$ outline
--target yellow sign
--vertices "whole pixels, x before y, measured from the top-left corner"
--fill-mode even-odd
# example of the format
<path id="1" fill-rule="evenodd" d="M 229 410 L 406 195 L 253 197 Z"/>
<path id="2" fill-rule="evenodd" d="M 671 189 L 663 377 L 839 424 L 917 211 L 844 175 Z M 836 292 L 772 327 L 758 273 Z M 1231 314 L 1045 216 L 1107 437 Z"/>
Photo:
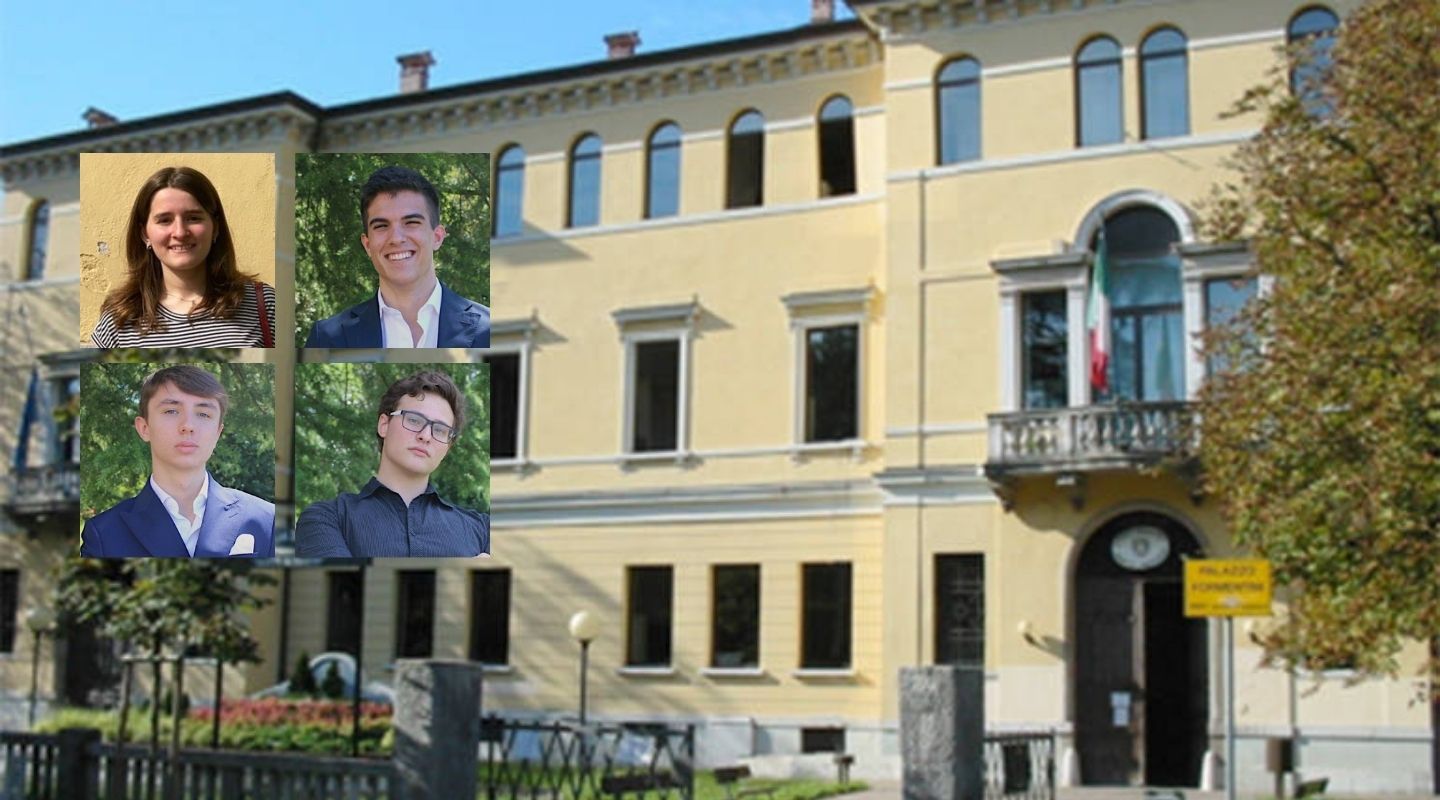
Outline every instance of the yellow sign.
<path id="1" fill-rule="evenodd" d="M 1270 563 L 1263 559 L 1192 559 L 1184 561 L 1184 613 L 1186 617 L 1259 616 L 1270 616 L 1273 587 Z"/>

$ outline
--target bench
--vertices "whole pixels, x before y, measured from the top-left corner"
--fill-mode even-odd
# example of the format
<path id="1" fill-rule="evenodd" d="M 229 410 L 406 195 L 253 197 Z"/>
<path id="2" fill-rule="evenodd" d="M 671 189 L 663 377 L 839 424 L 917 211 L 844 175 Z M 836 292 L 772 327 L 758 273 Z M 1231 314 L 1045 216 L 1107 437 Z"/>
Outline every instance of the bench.
<path id="1" fill-rule="evenodd" d="M 645 773 L 637 773 L 622 775 L 615 775 L 604 777 L 601 782 L 601 790 L 604 795 L 622 795 L 628 793 L 643 793 L 654 790 L 665 790 L 679 787 L 679 783 L 670 772 L 661 771 L 653 774 Z"/>
<path id="2" fill-rule="evenodd" d="M 714 773 L 716 780 L 724 790 L 727 800 L 739 800 L 740 798 L 762 796 L 773 798 L 773 788 L 765 786 L 746 784 L 751 775 L 750 767 L 744 765 L 730 767 L 723 767 L 715 769 Z"/>
<path id="3" fill-rule="evenodd" d="M 1318 797 L 1324 794 L 1328 786 L 1328 777 L 1299 782 L 1295 788 L 1294 800 L 1300 800 L 1311 797 Z"/>

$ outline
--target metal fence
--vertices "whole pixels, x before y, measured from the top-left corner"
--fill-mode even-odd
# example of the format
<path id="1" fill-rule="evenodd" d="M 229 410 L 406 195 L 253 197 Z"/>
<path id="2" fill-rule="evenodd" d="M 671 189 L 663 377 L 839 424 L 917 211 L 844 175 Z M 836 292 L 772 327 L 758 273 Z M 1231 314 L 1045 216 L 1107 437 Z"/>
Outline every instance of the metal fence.
<path id="1" fill-rule="evenodd" d="M 602 796 L 693 799 L 695 725 L 637 724 L 602 724 L 580 725 L 564 722 L 528 722 L 489 716 L 481 721 L 480 795 L 488 800 L 519 800 L 523 799 L 578 800 Z"/>
<path id="2" fill-rule="evenodd" d="M 1055 737 L 1053 731 L 1016 733 L 986 734 L 984 741 L 984 775 L 986 800 L 1052 800 L 1055 796 Z"/>
<path id="3" fill-rule="evenodd" d="M 102 744 L 97 731 L 64 731 L 57 735 L 0 733 L 0 750 L 6 755 L 0 766 L 0 800 L 272 800 L 276 798 L 370 800 L 401 800 L 398 772 L 392 761 L 300 755 L 181 749 L 173 763 L 166 751 L 153 751 L 141 745 Z"/>

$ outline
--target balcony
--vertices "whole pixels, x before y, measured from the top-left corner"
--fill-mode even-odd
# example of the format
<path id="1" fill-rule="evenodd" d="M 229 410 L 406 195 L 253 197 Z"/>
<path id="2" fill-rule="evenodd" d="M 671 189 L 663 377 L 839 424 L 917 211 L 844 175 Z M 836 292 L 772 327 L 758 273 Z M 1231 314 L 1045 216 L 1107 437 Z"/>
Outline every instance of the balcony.
<path id="1" fill-rule="evenodd" d="M 1118 404 L 1012 412 L 988 415 L 988 453 L 985 474 L 1008 508 L 1014 482 L 1021 477 L 1054 475 L 1058 485 L 1072 489 L 1071 503 L 1082 504 L 1084 473 L 1106 470 L 1144 469 L 1172 460 L 1186 466 L 1182 475 L 1195 486 L 1188 456 L 1194 449 L 1196 409 L 1187 402 L 1127 402 Z"/>
<path id="2" fill-rule="evenodd" d="M 79 506 L 79 482 L 80 474 L 78 464 L 63 463 L 27 468 L 16 472 L 10 479 L 10 494 L 5 503 L 5 508 L 12 516 L 20 518 L 34 518 L 63 513 L 78 514 Z"/>

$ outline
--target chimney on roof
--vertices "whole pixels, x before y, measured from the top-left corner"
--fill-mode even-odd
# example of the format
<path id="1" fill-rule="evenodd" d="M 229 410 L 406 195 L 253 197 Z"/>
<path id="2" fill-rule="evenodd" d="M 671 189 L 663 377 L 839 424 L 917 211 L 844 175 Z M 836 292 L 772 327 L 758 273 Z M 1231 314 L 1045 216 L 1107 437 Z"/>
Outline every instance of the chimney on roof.
<path id="1" fill-rule="evenodd" d="M 835 5 L 834 0 L 811 0 L 811 24 L 821 24 L 833 22 L 835 18 Z"/>
<path id="2" fill-rule="evenodd" d="M 112 115 L 102 110 L 92 106 L 88 108 L 82 115 L 90 129 L 101 128 L 117 124 L 119 120 Z"/>
<path id="3" fill-rule="evenodd" d="M 610 60 L 634 57 L 636 49 L 641 42 L 638 31 L 629 31 L 607 35 L 603 38 L 607 46 L 607 55 Z"/>
<path id="4" fill-rule="evenodd" d="M 416 53 L 398 56 L 396 60 L 400 65 L 400 94 L 423 92 L 428 89 L 428 81 L 429 67 L 437 63 L 429 50 Z"/>

